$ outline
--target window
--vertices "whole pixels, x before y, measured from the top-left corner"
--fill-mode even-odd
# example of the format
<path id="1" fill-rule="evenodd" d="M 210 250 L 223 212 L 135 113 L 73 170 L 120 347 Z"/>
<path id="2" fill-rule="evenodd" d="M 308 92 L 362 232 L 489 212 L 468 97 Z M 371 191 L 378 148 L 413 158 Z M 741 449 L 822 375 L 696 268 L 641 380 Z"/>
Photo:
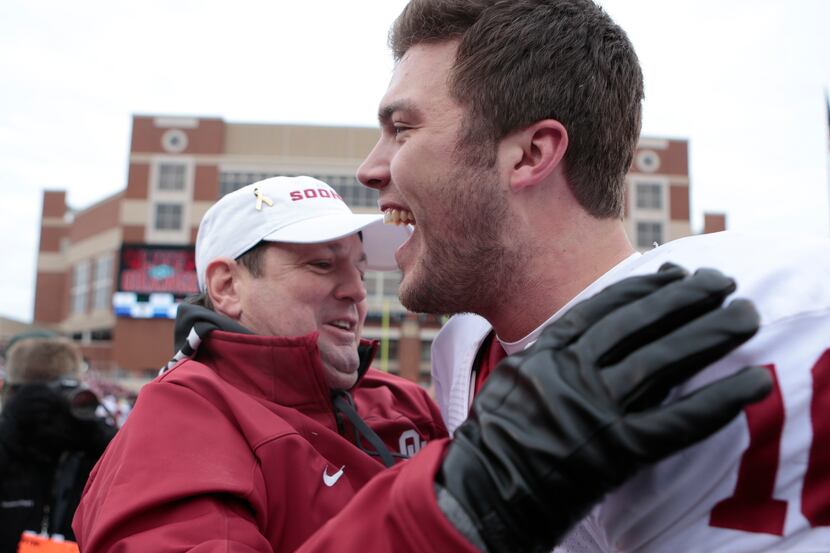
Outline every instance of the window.
<path id="1" fill-rule="evenodd" d="M 663 242 L 663 227 L 662 223 L 656 222 L 637 222 L 637 247 L 645 249 L 650 248 L 656 243 L 659 244 Z"/>
<path id="2" fill-rule="evenodd" d="M 86 312 L 87 304 L 87 298 L 89 289 L 90 269 L 90 263 L 88 260 L 80 262 L 74 266 L 72 284 L 70 295 L 71 295 L 71 311 L 73 314 Z"/>
<path id="3" fill-rule="evenodd" d="M 636 204 L 637 208 L 650 209 L 662 209 L 663 205 L 662 188 L 661 184 L 657 183 L 638 183 L 636 186 Z"/>
<path id="4" fill-rule="evenodd" d="M 376 311 L 369 311 L 366 318 L 364 326 L 366 327 L 375 326 L 382 326 L 383 322 L 383 313 Z"/>
<path id="5" fill-rule="evenodd" d="M 112 341 L 112 329 L 99 329 L 97 330 L 92 330 L 90 333 L 90 341 Z"/>
<path id="6" fill-rule="evenodd" d="M 635 162 L 637 167 L 642 171 L 648 173 L 652 173 L 656 172 L 660 165 L 660 158 L 657 153 L 651 150 L 642 150 L 637 153 Z"/>
<path id="7" fill-rule="evenodd" d="M 162 136 L 162 145 L 165 151 L 173 153 L 181 153 L 187 148 L 188 142 L 188 138 L 186 133 L 180 129 L 168 129 Z"/>
<path id="8" fill-rule="evenodd" d="M 155 224 L 155 230 L 180 230 L 182 227 L 182 205 L 169 203 L 156 203 Z"/>
<path id="9" fill-rule="evenodd" d="M 113 276 L 112 270 L 113 268 L 113 258 L 112 254 L 107 254 L 97 259 L 95 266 L 95 274 L 93 284 L 93 310 L 107 309 L 111 304 L 111 299 Z"/>
<path id="10" fill-rule="evenodd" d="M 383 272 L 382 293 L 384 297 L 388 297 L 397 298 L 400 284 L 401 276 L 400 272 Z"/>
<path id="11" fill-rule="evenodd" d="M 270 172 L 222 172 L 220 175 L 219 199 L 229 193 L 239 189 L 247 185 L 269 178 L 276 176 L 296 176 L 288 173 Z"/>
<path id="12" fill-rule="evenodd" d="M 364 285 L 366 289 L 368 297 L 373 297 L 377 295 L 377 291 L 382 280 L 383 276 L 383 272 L 367 271 L 364 277 Z"/>
<path id="13" fill-rule="evenodd" d="M 391 337 L 388 341 L 388 359 L 391 361 L 397 361 L 398 357 L 399 349 L 399 341 L 396 339 L 391 339 Z"/>
<path id="14" fill-rule="evenodd" d="M 360 184 L 353 175 L 331 175 L 313 174 L 309 176 L 327 183 L 341 196 L 346 204 L 353 208 L 360 207 L 377 208 L 378 193 L 376 190 L 368 188 Z M 255 182 L 276 176 L 297 176 L 297 173 L 279 172 L 221 172 L 220 181 L 219 198 L 242 187 Z"/>
<path id="15" fill-rule="evenodd" d="M 378 191 L 361 185 L 353 176 L 319 176 L 318 178 L 330 184 L 350 207 L 360 207 L 377 208 Z"/>
<path id="16" fill-rule="evenodd" d="M 158 166 L 158 189 L 165 191 L 183 191 L 185 188 L 185 165 L 181 164 L 163 163 Z"/>
<path id="17" fill-rule="evenodd" d="M 432 341 L 425 341 L 421 340 L 421 362 L 431 362 L 431 351 Z"/>

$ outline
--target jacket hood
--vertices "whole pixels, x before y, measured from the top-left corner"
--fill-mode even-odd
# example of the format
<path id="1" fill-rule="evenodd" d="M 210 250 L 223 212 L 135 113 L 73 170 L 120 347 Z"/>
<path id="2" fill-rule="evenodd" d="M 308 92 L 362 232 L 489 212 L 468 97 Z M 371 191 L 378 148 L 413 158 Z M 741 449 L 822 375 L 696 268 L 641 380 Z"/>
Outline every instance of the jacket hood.
<path id="1" fill-rule="evenodd" d="M 202 306 L 192 304 L 182 303 L 178 307 L 174 330 L 174 346 L 177 352 L 166 365 L 160 369 L 159 374 L 164 374 L 182 360 L 194 357 L 201 343 L 212 331 L 217 330 L 241 334 L 254 335 L 254 333 L 230 318 Z M 358 370 L 358 383 L 362 378 L 374 358 L 378 343 L 375 341 L 361 340 L 357 350 L 360 362 Z"/>

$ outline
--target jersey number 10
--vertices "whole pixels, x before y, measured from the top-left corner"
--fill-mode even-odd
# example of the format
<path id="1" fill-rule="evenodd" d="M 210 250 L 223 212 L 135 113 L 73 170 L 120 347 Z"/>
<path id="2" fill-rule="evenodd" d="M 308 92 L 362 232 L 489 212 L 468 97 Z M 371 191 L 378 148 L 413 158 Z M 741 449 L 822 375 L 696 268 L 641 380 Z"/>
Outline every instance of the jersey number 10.
<path id="1" fill-rule="evenodd" d="M 774 381 L 774 389 L 764 400 L 747 408 L 746 415 L 750 438 L 749 446 L 742 456 L 734 494 L 716 504 L 710 514 L 710 526 L 759 533 L 783 535 L 788 502 L 773 498 L 776 476 L 778 471 L 780 446 L 785 417 L 783 398 L 774 365 L 768 365 Z M 803 514 L 812 527 L 830 525 L 830 410 L 830 349 L 822 354 L 812 369 L 813 390 L 810 413 L 813 434 L 808 463 L 802 486 L 801 505 Z"/>

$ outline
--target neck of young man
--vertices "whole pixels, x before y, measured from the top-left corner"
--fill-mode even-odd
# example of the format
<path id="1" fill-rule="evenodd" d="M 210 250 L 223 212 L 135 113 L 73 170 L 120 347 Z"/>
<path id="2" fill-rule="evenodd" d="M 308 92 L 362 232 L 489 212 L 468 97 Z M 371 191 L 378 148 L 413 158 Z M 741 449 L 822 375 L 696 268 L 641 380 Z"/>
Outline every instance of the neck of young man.
<path id="1" fill-rule="evenodd" d="M 581 213 L 564 224 L 554 219 L 547 226 L 544 222 L 519 235 L 517 246 L 530 253 L 508 290 L 493 291 L 498 300 L 491 303 L 494 308 L 482 314 L 490 323 L 501 340 L 512 342 L 520 340 L 532 332 L 593 282 L 635 252 L 624 230 L 623 222 L 618 219 L 596 219 Z"/>

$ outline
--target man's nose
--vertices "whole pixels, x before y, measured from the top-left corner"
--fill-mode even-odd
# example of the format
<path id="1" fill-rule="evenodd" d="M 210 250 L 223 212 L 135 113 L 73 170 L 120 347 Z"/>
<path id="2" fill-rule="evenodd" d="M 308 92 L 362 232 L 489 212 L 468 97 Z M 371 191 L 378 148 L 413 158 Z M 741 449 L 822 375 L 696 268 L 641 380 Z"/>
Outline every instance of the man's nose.
<path id="1" fill-rule="evenodd" d="M 357 179 L 365 186 L 379 190 L 387 186 L 390 180 L 389 167 L 389 157 L 381 136 L 381 138 L 357 170 Z"/>
<path id="2" fill-rule="evenodd" d="M 339 299 L 352 301 L 358 303 L 365 300 L 367 296 L 365 285 L 361 271 L 356 268 L 349 268 L 343 276 L 341 281 L 338 286 L 336 292 L 336 297 Z"/>

